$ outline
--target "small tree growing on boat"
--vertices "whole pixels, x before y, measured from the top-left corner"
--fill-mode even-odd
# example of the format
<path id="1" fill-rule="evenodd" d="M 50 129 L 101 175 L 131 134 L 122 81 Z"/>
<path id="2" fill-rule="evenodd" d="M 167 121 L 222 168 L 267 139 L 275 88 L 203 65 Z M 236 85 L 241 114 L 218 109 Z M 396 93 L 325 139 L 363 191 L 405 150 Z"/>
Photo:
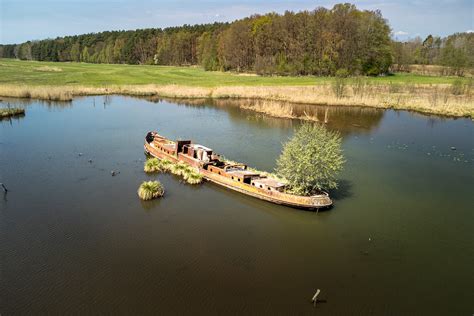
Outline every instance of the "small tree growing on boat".
<path id="1" fill-rule="evenodd" d="M 338 132 L 328 131 L 322 124 L 313 124 L 305 123 L 295 134 L 291 140 L 285 144 L 281 155 L 277 161 L 277 166 L 276 171 L 279 176 L 286 179 L 291 193 L 302 195 L 310 195 L 316 193 L 317 191 L 337 188 L 337 176 L 342 169 L 345 162 L 342 152 L 341 145 L 341 137 Z"/>

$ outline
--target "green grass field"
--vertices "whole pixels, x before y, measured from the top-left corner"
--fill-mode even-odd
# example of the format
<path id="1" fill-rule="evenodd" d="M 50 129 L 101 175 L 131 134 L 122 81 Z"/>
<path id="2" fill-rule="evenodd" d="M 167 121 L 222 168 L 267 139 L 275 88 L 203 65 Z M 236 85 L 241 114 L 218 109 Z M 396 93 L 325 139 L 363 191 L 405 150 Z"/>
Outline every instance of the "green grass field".
<path id="1" fill-rule="evenodd" d="M 334 78 L 309 76 L 295 77 L 283 77 L 279 76 L 269 77 L 221 72 L 207 72 L 198 67 L 182 67 L 164 66 L 93 64 L 25 61 L 10 59 L 0 59 L 0 84 L 13 84 L 34 86 L 39 85 L 52 85 L 56 86 L 73 85 L 90 86 L 94 87 L 108 85 L 136 85 L 149 84 L 166 85 L 171 84 L 191 86 L 213 87 L 222 86 L 296 86 L 322 84 L 331 82 Z M 449 84 L 459 78 L 449 77 L 438 77 L 399 73 L 391 76 L 368 78 L 372 83 L 390 83 L 431 84 Z"/>

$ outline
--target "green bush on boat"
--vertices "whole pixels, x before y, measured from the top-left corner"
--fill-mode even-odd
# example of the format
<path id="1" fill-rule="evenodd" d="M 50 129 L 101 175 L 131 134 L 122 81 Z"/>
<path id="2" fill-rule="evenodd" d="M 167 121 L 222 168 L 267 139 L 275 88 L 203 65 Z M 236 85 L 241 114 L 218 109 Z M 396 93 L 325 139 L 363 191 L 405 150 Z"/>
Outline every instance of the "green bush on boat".
<path id="1" fill-rule="evenodd" d="M 164 188 L 162 184 L 158 181 L 144 181 L 140 186 L 137 192 L 140 199 L 145 200 L 150 200 L 161 197 L 164 195 Z"/>

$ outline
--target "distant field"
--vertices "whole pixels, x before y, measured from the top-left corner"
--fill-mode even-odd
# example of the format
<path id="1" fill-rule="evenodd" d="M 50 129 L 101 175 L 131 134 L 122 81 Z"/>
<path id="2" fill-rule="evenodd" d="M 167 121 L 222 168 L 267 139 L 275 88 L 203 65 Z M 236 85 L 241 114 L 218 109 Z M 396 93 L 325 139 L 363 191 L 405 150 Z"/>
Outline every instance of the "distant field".
<path id="1" fill-rule="evenodd" d="M 274 102 L 282 102 L 325 105 L 368 106 L 372 107 L 402 109 L 444 115 L 474 117 L 474 98 L 472 78 L 446 77 L 404 73 L 381 77 L 350 78 L 333 85 L 335 78 L 310 76 L 292 77 L 265 77 L 248 74 L 238 74 L 226 72 L 207 72 L 197 67 L 150 66 L 41 62 L 0 59 L 0 97 L 29 98 L 56 101 L 70 101 L 76 96 L 113 94 L 143 96 L 156 96 L 174 98 L 198 98 L 263 100 L 268 102 L 260 103 L 260 108 L 250 107 L 255 110 L 275 116 L 290 117 L 274 107 Z"/>
<path id="2" fill-rule="evenodd" d="M 39 85 L 46 85 L 65 86 L 76 85 L 93 87 L 111 85 L 142 85 L 146 84 L 165 85 L 181 85 L 201 87 L 240 86 L 304 86 L 329 83 L 333 78 L 308 76 L 298 77 L 264 77 L 252 75 L 217 72 L 207 72 L 200 68 L 194 67 L 155 66 L 143 65 L 121 65 L 49 62 L 23 61 L 11 59 L 0 59 L 0 84 Z M 445 84 L 449 84 L 458 78 L 452 77 L 438 77 L 401 73 L 390 76 L 366 79 L 374 83 Z"/>

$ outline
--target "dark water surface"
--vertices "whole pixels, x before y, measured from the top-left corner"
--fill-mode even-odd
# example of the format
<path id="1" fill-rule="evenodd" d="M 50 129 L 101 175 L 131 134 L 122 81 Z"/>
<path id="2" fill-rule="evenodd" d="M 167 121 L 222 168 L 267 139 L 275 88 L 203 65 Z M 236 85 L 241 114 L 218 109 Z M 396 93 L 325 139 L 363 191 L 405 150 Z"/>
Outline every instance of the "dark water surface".
<path id="1" fill-rule="evenodd" d="M 26 117 L 0 121 L 0 179 L 10 190 L 7 195 L 0 194 L 0 314 L 264 314 L 367 315 L 471 315 L 474 311 L 474 125 L 471 120 L 430 117 L 411 113 L 358 108 L 307 108 L 328 121 L 328 126 L 342 132 L 347 162 L 339 190 L 333 193 L 335 208 L 318 214 L 270 204 L 206 183 L 198 188 L 185 185 L 171 175 L 146 176 L 143 171 L 143 139 L 146 132 L 155 129 L 169 138 L 191 138 L 234 160 L 241 161 L 260 169 L 272 170 L 282 145 L 300 123 L 295 120 L 276 119 L 212 102 L 190 105 L 113 96 L 80 98 L 65 104 L 35 102 L 20 104 L 26 108 Z M 157 177 L 166 187 L 166 197 L 160 201 L 141 202 L 135 194 L 141 181 Z M 309 301 L 318 287 L 322 291 L 319 298 L 325 301 L 314 308 Z M 111 170 L 121 172 L 112 178 Z"/>

